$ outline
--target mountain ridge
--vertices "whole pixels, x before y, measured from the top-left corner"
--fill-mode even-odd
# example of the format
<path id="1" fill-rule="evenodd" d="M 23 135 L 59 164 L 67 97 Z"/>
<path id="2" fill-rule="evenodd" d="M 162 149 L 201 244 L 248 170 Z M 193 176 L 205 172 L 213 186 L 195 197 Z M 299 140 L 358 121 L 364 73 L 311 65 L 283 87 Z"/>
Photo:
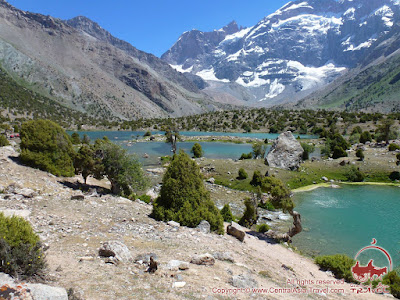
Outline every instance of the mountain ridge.
<path id="1" fill-rule="evenodd" d="M 138 57 L 116 47 L 106 40 L 101 40 L 81 30 L 76 29 L 59 19 L 39 14 L 22 11 L 1 0 L 0 5 L 0 65 L 14 78 L 24 81 L 27 87 L 35 90 L 62 104 L 93 115 L 99 118 L 111 119 L 115 117 L 125 119 L 161 116 L 177 116 L 204 112 L 217 109 L 211 98 L 202 93 L 192 80 L 177 72 L 151 54 L 147 54 L 131 46 L 128 50 L 138 53 Z M 108 38 L 114 38 L 110 33 Z"/>
<path id="2" fill-rule="evenodd" d="M 318 90 L 363 62 L 364 56 L 373 55 L 373 50 L 388 34 L 400 19 L 400 3 L 396 0 L 363 0 L 345 1 L 325 0 L 321 1 L 313 0 L 297 0 L 288 3 L 253 26 L 228 35 L 216 45 L 205 41 L 213 49 L 189 58 L 182 54 L 182 49 L 203 40 L 198 39 L 199 34 L 184 33 L 174 45 L 161 57 L 178 70 L 198 75 L 208 82 L 210 86 L 204 91 L 217 96 L 223 94 L 228 95 L 245 105 L 270 106 L 287 102 L 295 102 Z"/>

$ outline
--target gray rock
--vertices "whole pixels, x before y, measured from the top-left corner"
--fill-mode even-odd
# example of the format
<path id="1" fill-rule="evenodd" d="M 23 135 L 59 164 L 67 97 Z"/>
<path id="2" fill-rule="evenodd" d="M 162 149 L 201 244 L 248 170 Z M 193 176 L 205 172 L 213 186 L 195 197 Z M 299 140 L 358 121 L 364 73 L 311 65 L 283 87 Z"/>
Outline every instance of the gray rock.
<path id="1" fill-rule="evenodd" d="M 131 262 L 133 259 L 132 255 L 127 246 L 122 243 L 118 241 L 108 241 L 110 242 L 105 242 L 99 250 L 99 256 L 104 257 L 114 257 L 120 262 Z"/>
<path id="2" fill-rule="evenodd" d="M 326 182 L 327 182 L 330 180 L 326 177 L 324 175 L 321 179 Z"/>
<path id="3" fill-rule="evenodd" d="M 174 288 L 183 288 L 186 284 L 186 282 L 182 282 L 184 281 L 180 282 L 174 282 L 172 286 Z"/>
<path id="4" fill-rule="evenodd" d="M 21 195 L 26 198 L 32 198 L 38 196 L 38 193 L 35 191 L 31 189 L 27 188 L 23 188 L 21 189 L 16 189 L 15 193 Z"/>
<path id="5" fill-rule="evenodd" d="M 258 287 L 258 284 L 256 280 L 252 278 L 249 274 L 241 274 L 239 275 L 230 277 L 229 283 L 233 286 L 237 288 L 254 288 Z"/>
<path id="6" fill-rule="evenodd" d="M 38 300 L 68 300 L 68 297 L 67 292 L 64 288 L 56 287 L 52 287 L 47 285 L 41 284 L 27 284 L 33 299 Z"/>
<path id="7" fill-rule="evenodd" d="M 266 159 L 269 166 L 283 169 L 288 170 L 297 170 L 299 167 L 302 160 L 302 156 L 304 151 L 300 143 L 298 142 L 290 131 L 288 131 L 281 134 L 274 142 L 270 150 L 267 155 Z"/>
<path id="8" fill-rule="evenodd" d="M 180 226 L 181 225 L 177 222 L 173 221 L 168 221 L 167 224 L 172 227 L 179 228 Z"/>
<path id="9" fill-rule="evenodd" d="M 47 300 L 68 300 L 67 291 L 63 288 L 57 287 L 53 287 L 48 285 L 40 284 L 20 283 L 16 281 L 8 275 L 0 272 L 0 285 L 7 286 L 6 288 L 11 292 L 16 291 L 21 293 L 25 297 L 22 299 Z M 17 299 L 15 298 L 6 298 L 4 299 Z M 3 291 L 1 292 L 7 293 L 7 290 Z"/>
<path id="10" fill-rule="evenodd" d="M 199 225 L 195 228 L 201 232 L 205 233 L 207 233 L 205 234 L 210 233 L 210 225 L 208 221 L 205 220 L 201 221 Z"/>
<path id="11" fill-rule="evenodd" d="M 200 255 L 196 255 L 192 258 L 191 262 L 192 264 L 203 265 L 214 265 L 215 263 L 215 259 L 211 254 L 207 253 L 205 254 Z"/>
<path id="12" fill-rule="evenodd" d="M 207 182 L 213 184 L 215 183 L 215 179 L 212 177 L 208 179 Z"/>
<path id="13" fill-rule="evenodd" d="M 83 201 L 85 198 L 86 197 L 82 194 L 77 194 L 79 195 L 72 195 L 70 199 L 73 200 Z"/>
<path id="14" fill-rule="evenodd" d="M 233 257 L 233 256 L 232 252 L 215 252 L 211 255 L 213 255 L 215 259 L 223 261 L 228 261 L 234 263 L 235 261 Z"/>
<path id="15" fill-rule="evenodd" d="M 227 226 L 227 234 L 231 235 L 235 237 L 242 242 L 243 242 L 246 234 L 243 228 L 238 224 L 234 222 L 231 222 L 231 224 Z"/>
<path id="16" fill-rule="evenodd" d="M 182 261 L 176 260 L 172 260 L 170 261 L 169 261 L 166 267 L 167 267 L 167 269 L 172 271 L 185 270 L 189 269 L 189 263 Z"/>

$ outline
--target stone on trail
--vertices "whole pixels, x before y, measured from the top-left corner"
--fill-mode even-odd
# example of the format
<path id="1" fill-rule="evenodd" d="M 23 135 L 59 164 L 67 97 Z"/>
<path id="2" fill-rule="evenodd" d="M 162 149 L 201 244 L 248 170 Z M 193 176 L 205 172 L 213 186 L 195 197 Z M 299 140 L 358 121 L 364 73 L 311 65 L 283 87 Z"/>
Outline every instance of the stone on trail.
<path id="1" fill-rule="evenodd" d="M 243 228 L 238 224 L 234 222 L 231 222 L 231 224 L 227 226 L 227 232 L 228 234 L 233 236 L 237 238 L 239 241 L 243 242 L 246 234 Z"/>

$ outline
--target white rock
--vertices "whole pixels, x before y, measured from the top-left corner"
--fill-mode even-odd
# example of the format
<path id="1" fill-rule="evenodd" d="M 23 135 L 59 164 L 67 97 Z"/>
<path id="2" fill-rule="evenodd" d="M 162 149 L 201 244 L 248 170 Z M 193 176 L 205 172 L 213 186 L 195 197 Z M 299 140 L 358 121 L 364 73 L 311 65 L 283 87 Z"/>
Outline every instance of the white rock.
<path id="1" fill-rule="evenodd" d="M 172 286 L 174 288 L 181 288 L 185 286 L 186 284 L 186 282 L 174 282 Z"/>

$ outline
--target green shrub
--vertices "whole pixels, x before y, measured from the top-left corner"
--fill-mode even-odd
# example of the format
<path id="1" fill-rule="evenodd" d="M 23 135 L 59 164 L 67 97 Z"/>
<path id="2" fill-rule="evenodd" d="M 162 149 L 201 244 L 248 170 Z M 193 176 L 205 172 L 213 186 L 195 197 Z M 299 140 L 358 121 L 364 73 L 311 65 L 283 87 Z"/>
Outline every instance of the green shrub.
<path id="1" fill-rule="evenodd" d="M 0 134 L 0 147 L 2 147 L 10 145 L 10 144 L 8 140 L 4 135 Z"/>
<path id="2" fill-rule="evenodd" d="M 144 194 L 140 196 L 139 199 L 144 202 L 148 204 L 151 203 L 151 199 L 152 200 L 150 196 L 145 194 Z"/>
<path id="3" fill-rule="evenodd" d="M 352 166 L 345 174 L 346 177 L 348 181 L 353 182 L 362 182 L 365 178 L 365 176 L 359 169 L 354 166 Z"/>
<path id="4" fill-rule="evenodd" d="M 391 143 L 388 148 L 389 151 L 393 151 L 400 150 L 400 146 L 396 144 L 392 143 Z"/>
<path id="5" fill-rule="evenodd" d="M 364 144 L 369 141 L 370 142 L 372 141 L 372 137 L 370 133 L 368 131 L 364 131 L 360 136 L 360 143 L 363 143 Z"/>
<path id="6" fill-rule="evenodd" d="M 363 161 L 365 157 L 364 154 L 363 150 L 362 149 L 358 149 L 356 152 L 356 157 L 358 157 L 360 161 Z"/>
<path id="7" fill-rule="evenodd" d="M 361 134 L 362 132 L 362 130 L 360 126 L 357 126 L 352 130 L 351 135 L 357 134 Z"/>
<path id="8" fill-rule="evenodd" d="M 262 181 L 261 190 L 264 192 L 269 193 L 271 197 L 270 202 L 275 209 L 281 209 L 285 212 L 290 212 L 294 209 L 294 204 L 290 196 L 290 191 L 280 179 L 273 177 L 264 177 Z"/>
<path id="9" fill-rule="evenodd" d="M 248 174 L 246 172 L 243 168 L 240 168 L 238 172 L 238 176 L 237 179 L 242 180 L 246 179 L 248 178 Z"/>
<path id="10" fill-rule="evenodd" d="M 215 205 L 212 201 L 209 193 L 204 185 L 203 179 L 199 167 L 185 152 L 181 151 L 174 156 L 163 178 L 163 183 L 161 188 L 160 195 L 155 201 L 151 216 L 157 220 L 167 221 L 172 220 L 178 222 L 182 225 L 190 227 L 195 227 L 203 220 L 209 221 L 211 229 L 221 234 L 223 233 L 223 219 Z"/>
<path id="11" fill-rule="evenodd" d="M 65 176 L 69 177 L 74 175 L 73 159 L 74 153 L 70 139 L 66 132 L 57 124 L 48 120 L 35 120 L 33 121 L 29 121 L 23 124 L 21 130 L 21 153 L 20 157 L 22 162 L 27 165 L 49 172 L 57 176 Z"/>
<path id="12" fill-rule="evenodd" d="M 240 158 L 239 159 L 239 160 L 252 159 L 253 155 L 251 151 L 250 153 L 242 153 Z"/>
<path id="13" fill-rule="evenodd" d="M 84 144 L 79 150 L 77 154 L 76 154 L 74 158 L 74 162 L 75 174 L 77 175 L 81 174 L 84 180 L 85 185 L 87 182 L 87 177 L 94 174 L 94 177 L 102 177 L 99 173 L 103 172 L 103 167 L 100 159 L 96 157 L 94 147 Z"/>
<path id="14" fill-rule="evenodd" d="M 135 156 L 128 154 L 128 152 L 120 146 L 112 143 L 107 139 L 98 139 L 95 143 L 95 148 L 96 152 L 100 152 L 102 157 L 101 162 L 102 167 L 96 176 L 105 175 L 111 184 L 111 189 L 112 193 L 124 196 L 128 196 L 138 191 L 142 190 L 146 187 L 148 182 L 140 163 Z"/>
<path id="15" fill-rule="evenodd" d="M 342 148 L 339 146 L 335 146 L 333 150 L 332 157 L 334 159 L 340 158 L 343 157 L 347 157 L 348 155 L 346 151 Z"/>
<path id="16" fill-rule="evenodd" d="M 203 156 L 203 151 L 201 145 L 199 143 L 195 143 L 192 148 L 191 151 L 192 152 L 194 157 L 197 158 L 199 158 Z"/>
<path id="17" fill-rule="evenodd" d="M 256 208 L 252 202 L 251 199 L 247 198 L 244 202 L 245 206 L 245 210 L 243 215 L 241 219 L 239 220 L 239 224 L 245 227 L 249 228 L 257 222 L 257 217 Z"/>
<path id="18" fill-rule="evenodd" d="M 161 160 L 161 164 L 164 165 L 170 162 L 172 158 L 170 157 L 172 156 L 167 155 L 165 156 L 163 156 L 159 159 Z"/>
<path id="19" fill-rule="evenodd" d="M 389 285 L 391 294 L 395 297 L 395 298 L 400 299 L 400 277 L 397 273 L 396 271 L 390 271 L 383 279 L 383 284 L 388 285 Z"/>
<path id="20" fill-rule="evenodd" d="M 80 137 L 78 133 L 75 132 L 71 134 L 71 140 L 72 144 L 77 145 L 81 143 L 81 141 Z"/>
<path id="21" fill-rule="evenodd" d="M 394 171 L 390 173 L 389 177 L 392 181 L 399 180 L 400 180 L 400 172 L 396 171 Z"/>
<path id="22" fill-rule="evenodd" d="M 356 282 L 352 276 L 351 267 L 355 264 L 355 260 L 343 254 L 335 254 L 337 255 L 319 256 L 315 258 L 315 263 L 319 265 L 321 269 L 325 271 L 329 270 L 334 274 L 336 278 L 340 279 L 344 279 L 348 282 Z"/>
<path id="23" fill-rule="evenodd" d="M 146 137 L 150 137 L 151 136 L 151 132 L 150 131 L 146 131 L 143 136 Z"/>
<path id="24" fill-rule="evenodd" d="M 263 159 L 265 155 L 267 147 L 267 145 L 263 142 L 255 142 L 257 143 L 253 143 L 252 147 L 253 151 L 253 156 L 255 159 L 259 158 Z"/>
<path id="25" fill-rule="evenodd" d="M 275 209 L 274 205 L 269 201 L 262 203 L 261 202 L 258 204 L 258 208 L 259 207 L 263 209 L 269 210 L 270 211 L 274 211 Z"/>
<path id="26" fill-rule="evenodd" d="M 40 274 L 45 267 L 45 261 L 39 238 L 34 232 L 29 222 L 20 217 L 5 217 L 3 213 L 0 213 L 0 255 L 2 262 L 0 265 L 0 271 L 15 276 L 19 276 L 25 278 L 31 276 Z"/>
<path id="27" fill-rule="evenodd" d="M 267 232 L 270 228 L 267 224 L 261 224 L 257 226 L 257 232 L 263 233 Z"/>
<path id="28" fill-rule="evenodd" d="M 352 134 L 349 138 L 349 143 L 353 145 L 359 143 L 360 141 L 360 136 L 361 138 L 360 134 L 356 133 L 357 134 Z"/>
<path id="29" fill-rule="evenodd" d="M 225 204 L 223 208 L 221 209 L 220 213 L 223 218 L 224 222 L 230 222 L 234 219 L 231 211 L 230 208 L 229 204 Z"/>
<path id="30" fill-rule="evenodd" d="M 261 186 L 261 184 L 263 176 L 262 176 L 260 171 L 256 170 L 255 170 L 253 174 L 252 180 L 251 180 L 250 184 L 254 186 Z"/>
<path id="31" fill-rule="evenodd" d="M 314 144 L 302 143 L 301 144 L 301 145 L 304 151 L 303 154 L 302 159 L 304 160 L 308 160 L 309 158 L 309 154 L 313 152 L 315 150 L 315 146 Z"/>

